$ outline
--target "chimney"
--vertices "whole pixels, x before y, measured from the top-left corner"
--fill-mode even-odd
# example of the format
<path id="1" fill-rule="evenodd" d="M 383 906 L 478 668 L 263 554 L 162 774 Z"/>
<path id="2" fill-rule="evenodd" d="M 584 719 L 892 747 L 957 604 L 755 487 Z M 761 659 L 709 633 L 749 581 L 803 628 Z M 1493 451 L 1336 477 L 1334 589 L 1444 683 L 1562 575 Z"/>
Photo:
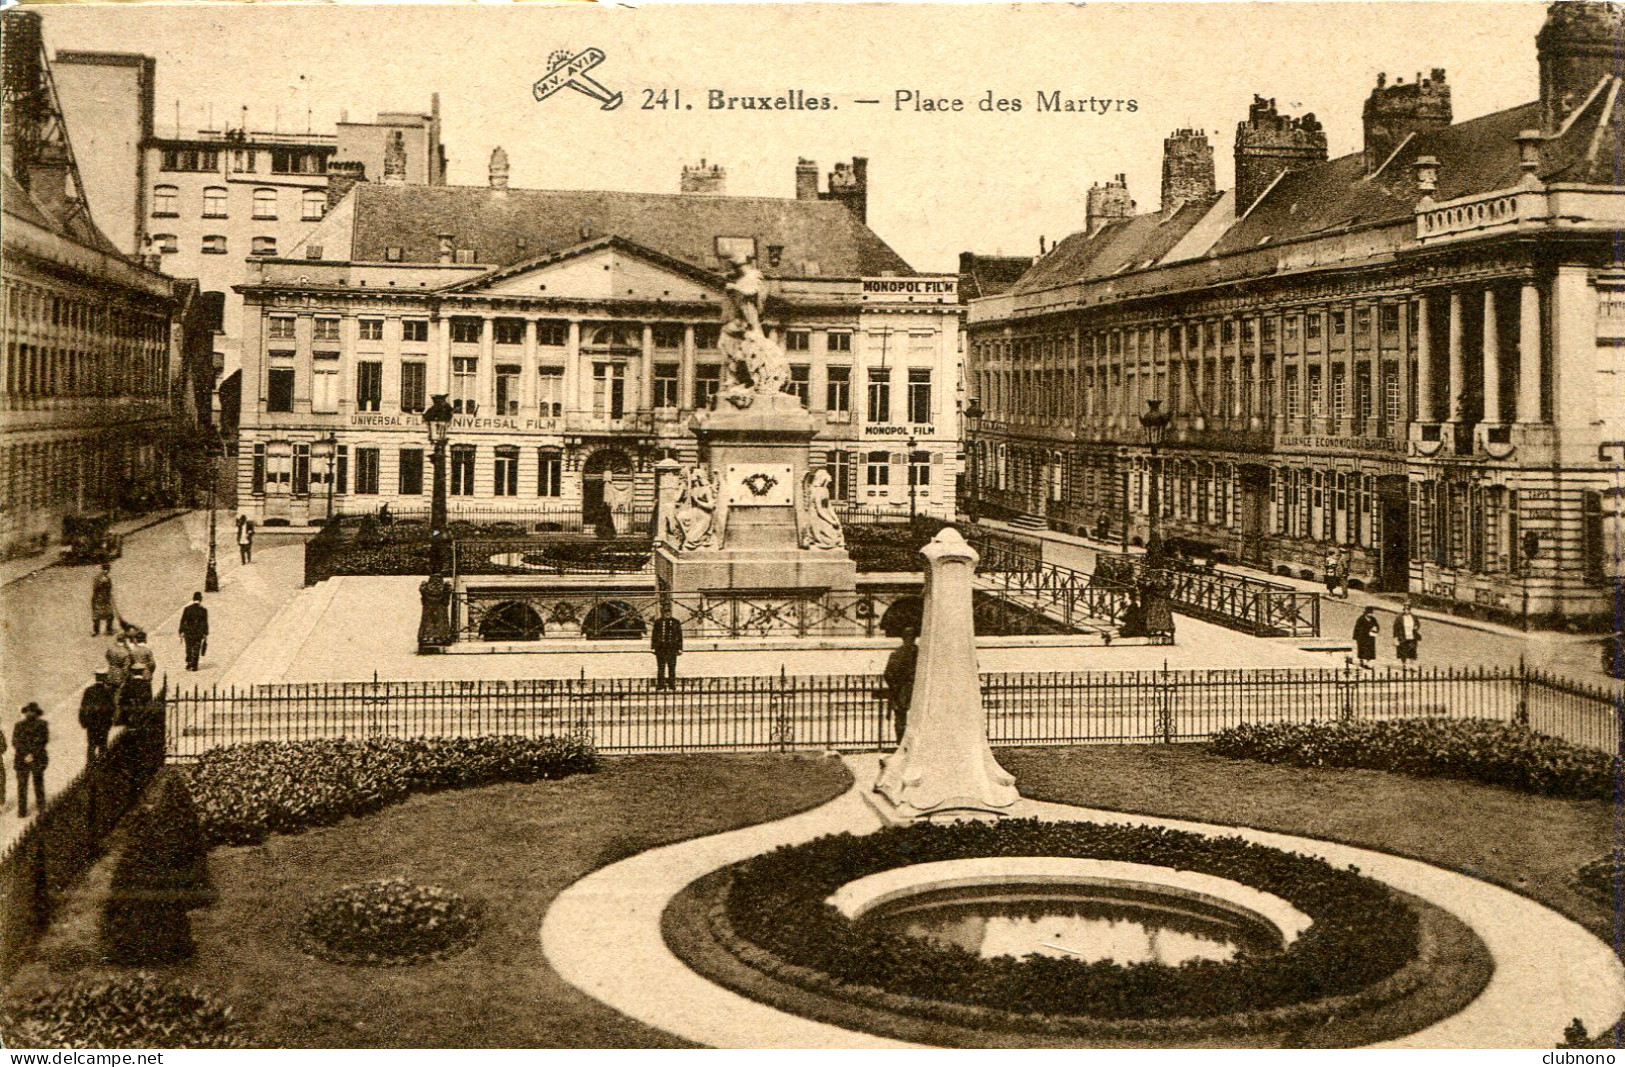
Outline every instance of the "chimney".
<path id="1" fill-rule="evenodd" d="M 1406 84 L 1401 77 L 1391 86 L 1387 84 L 1385 74 L 1379 74 L 1376 85 L 1364 104 L 1364 152 L 1366 173 L 1375 173 L 1408 137 L 1421 131 L 1448 127 L 1452 121 L 1451 91 L 1443 68 L 1434 68 L 1427 79 L 1419 75 L 1413 84 Z"/>
<path id="2" fill-rule="evenodd" d="M 451 264 L 454 260 L 454 234 L 437 234 L 438 248 L 437 263 L 442 264 Z"/>
<path id="3" fill-rule="evenodd" d="M 803 158 L 798 158 L 795 171 L 795 199 L 800 200 L 818 200 L 818 168 L 816 162 Z"/>
<path id="4" fill-rule="evenodd" d="M 359 161 L 336 161 L 330 160 L 327 165 L 328 182 L 326 191 L 327 203 L 327 210 L 331 211 L 350 191 L 358 183 L 366 181 L 365 164 Z"/>
<path id="5" fill-rule="evenodd" d="M 501 146 L 497 146 L 492 152 L 489 163 L 488 180 L 490 188 L 500 195 L 505 195 L 507 191 L 509 182 L 509 162 L 507 154 Z"/>
<path id="6" fill-rule="evenodd" d="M 406 153 L 403 134 L 400 130 L 394 130 L 387 140 L 384 158 L 382 183 L 386 185 L 405 185 L 407 180 L 406 167 Z"/>
<path id="7" fill-rule="evenodd" d="M 1275 100 L 1255 96 L 1247 120 L 1238 123 L 1234 149 L 1235 169 L 1235 212 L 1238 218 L 1245 215 L 1281 173 L 1325 162 L 1327 158 L 1327 141 L 1323 128 L 1311 112 L 1297 118 L 1277 113 Z"/>
<path id="8" fill-rule="evenodd" d="M 1184 203 L 1211 201 L 1215 196 L 1216 184 L 1213 149 L 1204 130 L 1176 129 L 1165 141 L 1162 170 L 1161 211 L 1169 216 Z"/>
<path id="9" fill-rule="evenodd" d="M 853 157 L 850 164 L 838 163 L 828 177 L 828 191 L 817 195 L 819 199 L 843 202 L 861 221 L 866 222 L 867 194 L 867 157 Z M 798 197 L 800 168 L 798 164 Z"/>
<path id="10" fill-rule="evenodd" d="M 1619 73 L 1621 41 L 1625 38 L 1625 10 L 1615 4 L 1577 0 L 1550 3 L 1546 21 L 1537 36 L 1542 131 L 1549 135 L 1557 132 L 1571 113 L 1585 102 L 1602 78 Z"/>
<path id="11" fill-rule="evenodd" d="M 1129 197 L 1125 174 L 1117 174 L 1114 179 L 1103 184 L 1096 183 L 1088 190 L 1086 205 L 1086 232 L 1094 234 L 1111 220 L 1131 218 L 1135 214 L 1136 203 Z"/>
<path id="12" fill-rule="evenodd" d="M 708 165 L 706 160 L 702 158 L 697 166 L 685 165 L 682 169 L 680 179 L 680 192 L 684 194 L 709 195 L 726 195 L 726 169 L 720 165 Z"/>

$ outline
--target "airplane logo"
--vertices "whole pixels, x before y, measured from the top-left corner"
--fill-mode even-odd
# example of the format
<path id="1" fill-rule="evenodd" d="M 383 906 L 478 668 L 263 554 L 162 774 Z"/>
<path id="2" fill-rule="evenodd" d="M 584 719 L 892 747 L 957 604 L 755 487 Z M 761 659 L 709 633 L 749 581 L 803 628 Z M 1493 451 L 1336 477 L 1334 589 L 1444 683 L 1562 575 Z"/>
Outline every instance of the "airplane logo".
<path id="1" fill-rule="evenodd" d="M 550 55 L 548 72 L 533 85 L 533 95 L 539 103 L 567 86 L 599 102 L 603 111 L 615 110 L 623 103 L 621 92 L 613 92 L 585 73 L 604 62 L 605 54 L 597 48 L 587 48 L 574 56 L 567 50 L 557 50 Z"/>

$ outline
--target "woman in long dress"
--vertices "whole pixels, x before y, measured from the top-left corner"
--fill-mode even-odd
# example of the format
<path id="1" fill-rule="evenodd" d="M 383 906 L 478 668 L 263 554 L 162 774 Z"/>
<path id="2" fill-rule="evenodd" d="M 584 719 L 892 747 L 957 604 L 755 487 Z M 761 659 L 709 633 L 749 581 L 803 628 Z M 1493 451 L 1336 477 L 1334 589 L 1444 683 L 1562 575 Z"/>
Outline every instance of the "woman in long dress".
<path id="1" fill-rule="evenodd" d="M 844 547 L 844 532 L 831 500 L 831 476 L 826 468 L 820 467 L 806 476 L 808 525 L 807 538 L 808 547 L 823 549 L 836 549 Z"/>

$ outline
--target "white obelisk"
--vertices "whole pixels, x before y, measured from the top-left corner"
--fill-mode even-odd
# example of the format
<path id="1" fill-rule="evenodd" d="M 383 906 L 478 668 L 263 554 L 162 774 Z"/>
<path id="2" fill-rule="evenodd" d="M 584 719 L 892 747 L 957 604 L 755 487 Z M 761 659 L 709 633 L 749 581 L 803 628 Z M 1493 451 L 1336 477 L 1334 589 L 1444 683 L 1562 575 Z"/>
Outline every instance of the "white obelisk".
<path id="1" fill-rule="evenodd" d="M 894 754 L 884 759 L 874 790 L 888 801 L 896 818 L 923 818 L 956 811 L 997 813 L 1019 800 L 1013 777 L 997 763 L 988 740 L 979 681 L 973 615 L 972 578 L 978 555 L 956 530 L 947 527 L 921 550 L 926 562 L 924 607 L 913 690 L 903 740 Z"/>

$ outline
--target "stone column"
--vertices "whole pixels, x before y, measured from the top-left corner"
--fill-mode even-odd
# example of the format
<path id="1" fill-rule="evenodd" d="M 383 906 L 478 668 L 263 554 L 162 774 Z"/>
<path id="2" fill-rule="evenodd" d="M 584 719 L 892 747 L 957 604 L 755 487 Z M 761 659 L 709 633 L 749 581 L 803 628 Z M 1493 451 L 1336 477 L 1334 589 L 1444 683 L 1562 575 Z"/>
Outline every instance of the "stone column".
<path id="1" fill-rule="evenodd" d="M 1482 422 L 1496 425 L 1501 421 L 1500 388 L 1500 348 L 1496 310 L 1496 298 L 1493 286 L 1486 286 L 1483 296 L 1482 363 L 1483 384 L 1482 393 Z"/>
<path id="2" fill-rule="evenodd" d="M 582 364 L 581 349 L 581 323 L 579 319 L 569 319 L 565 357 L 564 394 L 564 408 L 570 424 L 577 424 L 582 408 L 581 399 Z"/>
<path id="3" fill-rule="evenodd" d="M 1533 280 L 1522 283 L 1520 296 L 1519 351 L 1519 379 L 1515 420 L 1524 423 L 1536 423 L 1541 421 L 1541 314 L 1539 290 Z"/>
<path id="4" fill-rule="evenodd" d="M 1232 402 L 1229 414 L 1233 424 L 1240 422 L 1244 409 L 1244 380 L 1242 372 L 1244 358 L 1242 336 L 1241 319 L 1234 319 L 1235 327 L 1236 346 L 1231 369 L 1232 393 Z"/>
<path id="5" fill-rule="evenodd" d="M 519 401 L 522 415 L 528 417 L 529 413 L 536 410 L 539 399 L 539 384 L 537 319 L 529 318 L 524 319 L 521 380 Z"/>
<path id="6" fill-rule="evenodd" d="M 1433 374 L 1429 312 L 1430 306 L 1428 295 L 1418 295 L 1417 334 L 1417 359 L 1416 382 L 1417 404 L 1415 417 L 1418 422 L 1426 424 L 1438 421 L 1433 398 Z M 1408 353 L 1403 353 L 1402 357 L 1408 364 Z"/>
<path id="7" fill-rule="evenodd" d="M 439 328 L 439 348 L 436 358 L 438 362 L 438 372 L 436 376 L 440 386 L 429 390 L 431 394 L 440 393 L 449 394 L 451 390 L 451 322 L 449 316 L 443 316 L 438 320 Z"/>
<path id="8" fill-rule="evenodd" d="M 479 356 L 476 381 L 476 397 L 479 415 L 500 414 L 495 411 L 495 394 L 494 325 L 492 314 L 486 313 L 481 316 L 481 326 Z"/>
<path id="9" fill-rule="evenodd" d="M 1019 800 L 1013 777 L 998 764 L 989 744 L 981 699 L 972 608 L 972 575 L 979 556 L 952 527 L 942 530 L 922 551 L 926 564 L 924 607 L 906 728 L 897 752 L 885 759 L 873 790 L 890 803 L 892 818 L 903 821 L 960 811 L 1001 811 Z"/>
<path id="10" fill-rule="evenodd" d="M 1448 315 L 1448 339 L 1447 406 L 1444 422 L 1459 422 L 1464 380 L 1464 355 L 1462 349 L 1462 304 L 1460 291 L 1452 290 L 1449 296 Z"/>
<path id="11" fill-rule="evenodd" d="M 1249 416 L 1249 428 L 1256 429 L 1262 426 L 1262 414 L 1264 319 L 1261 315 L 1253 319 L 1254 340 L 1251 361 L 1251 387 L 1246 398 L 1246 409 Z M 1277 348 L 1279 348 L 1279 338 L 1277 337 Z"/>
<path id="12" fill-rule="evenodd" d="M 679 409 L 691 409 L 693 405 L 695 382 L 696 348 L 694 324 L 685 324 L 679 375 L 679 386 L 678 405 Z"/>
<path id="13" fill-rule="evenodd" d="M 652 324 L 646 323 L 642 325 L 640 375 L 637 408 L 640 414 L 652 413 L 653 408 L 654 348 Z"/>
<path id="14" fill-rule="evenodd" d="M 1410 319 L 1408 301 L 1397 304 L 1399 332 L 1398 353 L 1395 370 L 1397 377 L 1397 390 L 1399 398 L 1397 425 L 1388 426 L 1388 436 L 1403 439 L 1409 434 L 1408 424 L 1412 417 L 1409 407 L 1410 365 Z M 1379 411 L 1386 413 L 1386 375 L 1379 379 L 1382 391 L 1376 401 Z M 1379 360 L 1381 351 L 1379 342 Z"/>

